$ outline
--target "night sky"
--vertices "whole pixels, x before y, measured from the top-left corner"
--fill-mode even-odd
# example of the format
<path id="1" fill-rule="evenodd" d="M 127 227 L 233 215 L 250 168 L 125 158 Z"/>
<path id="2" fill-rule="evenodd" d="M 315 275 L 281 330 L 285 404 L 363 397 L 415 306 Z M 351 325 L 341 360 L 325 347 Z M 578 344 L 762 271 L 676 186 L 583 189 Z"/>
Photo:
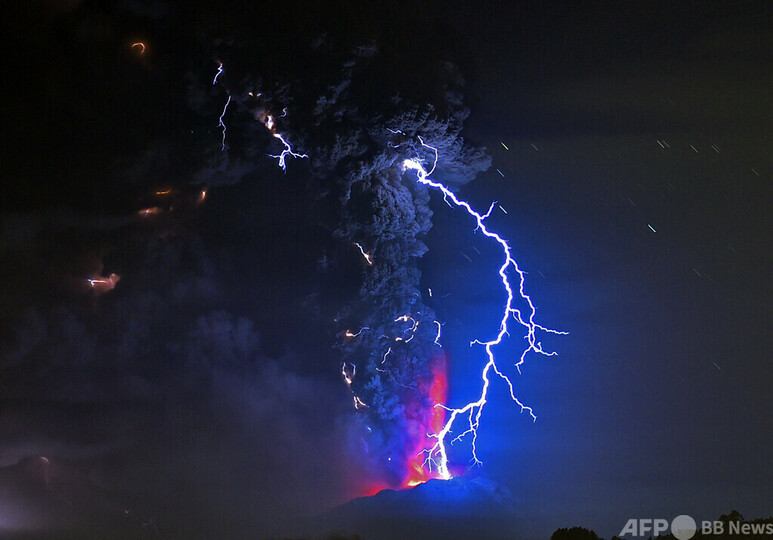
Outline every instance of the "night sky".
<path id="1" fill-rule="evenodd" d="M 441 150 L 435 177 L 483 212 L 497 200 L 487 225 L 508 240 L 537 309 L 537 323 L 569 335 L 539 334 L 541 345 L 556 356 L 527 355 L 519 374 L 512 368 L 521 352 L 521 327 L 497 351 L 521 401 L 534 409 L 537 422 L 511 402 L 502 379 L 493 380 L 476 441 L 481 465 L 469 469 L 470 438 L 452 447 L 454 471 L 506 494 L 512 509 L 498 534 L 503 538 L 546 538 L 559 527 L 584 526 L 611 538 L 633 517 L 713 519 L 736 508 L 748 519 L 773 515 L 773 367 L 771 363 L 771 263 L 773 183 L 773 18 L 768 5 L 749 2 L 580 3 L 470 3 L 285 5 L 276 3 L 39 0 L 5 17 L 0 276 L 0 531 L 82 527 L 168 537 L 265 537 L 275 534 L 322 535 L 339 526 L 368 539 L 366 502 L 357 524 L 313 522 L 301 533 L 288 526 L 385 487 L 398 488 L 417 431 L 427 430 L 432 391 L 442 370 L 450 408 L 477 398 L 484 353 L 468 342 L 495 333 L 502 311 L 501 256 L 462 211 L 450 208 L 398 167 L 422 136 Z M 376 373 L 388 336 L 407 336 L 393 318 L 408 311 L 420 321 L 416 342 L 395 353 L 393 371 Z M 433 537 L 399 525 L 444 504 L 441 495 L 392 512 L 400 536 Z M 309 157 L 287 159 L 285 172 L 271 155 L 282 151 L 279 132 Z M 433 343 L 432 320 L 443 323 L 442 354 Z M 27 478 L 45 478 L 42 503 Z M 354 243 L 373 251 L 369 266 Z M 368 325 L 360 340 L 344 335 Z M 456 538 L 475 536 L 460 524 Z M 370 406 L 352 407 L 358 395 Z"/>

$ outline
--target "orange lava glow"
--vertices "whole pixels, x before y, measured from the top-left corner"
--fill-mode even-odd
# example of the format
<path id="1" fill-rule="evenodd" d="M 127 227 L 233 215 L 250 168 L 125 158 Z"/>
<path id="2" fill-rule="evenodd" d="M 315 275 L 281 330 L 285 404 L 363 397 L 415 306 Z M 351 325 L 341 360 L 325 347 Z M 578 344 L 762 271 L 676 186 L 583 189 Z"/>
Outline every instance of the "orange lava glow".
<path id="1" fill-rule="evenodd" d="M 438 404 L 445 404 L 448 386 L 445 359 L 443 355 L 438 355 L 433 361 L 431 369 L 432 378 L 428 385 L 427 392 L 431 405 L 418 408 L 414 414 L 419 427 L 423 432 L 416 433 L 414 439 L 415 443 L 408 448 L 406 458 L 408 471 L 401 487 L 407 488 L 416 486 L 438 476 L 435 468 L 431 471 L 425 463 L 426 457 L 426 451 L 434 445 L 435 439 L 428 435 L 440 432 L 444 425 L 446 409 L 433 405 Z"/>
<path id="2" fill-rule="evenodd" d="M 389 485 L 383 484 L 373 484 L 363 491 L 362 496 L 372 496 L 377 494 L 385 489 L 390 489 Z"/>

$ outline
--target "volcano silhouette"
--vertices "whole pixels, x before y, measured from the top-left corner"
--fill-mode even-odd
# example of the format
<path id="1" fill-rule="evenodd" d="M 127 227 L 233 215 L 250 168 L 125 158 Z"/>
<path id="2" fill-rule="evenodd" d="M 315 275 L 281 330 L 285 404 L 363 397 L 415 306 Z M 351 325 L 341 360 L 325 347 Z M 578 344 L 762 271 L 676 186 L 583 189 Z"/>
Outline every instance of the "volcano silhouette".
<path id="1" fill-rule="evenodd" d="M 388 489 L 371 496 L 354 499 L 327 512 L 310 523 L 306 536 L 311 537 L 323 531 L 341 531 L 341 536 L 354 535 L 367 540 L 420 539 L 470 539 L 475 538 L 498 539 L 523 538 L 525 525 L 519 518 L 517 500 L 509 490 L 494 481 L 479 476 L 475 478 L 458 477 L 447 480 L 433 479 L 409 489 L 397 491 Z"/>

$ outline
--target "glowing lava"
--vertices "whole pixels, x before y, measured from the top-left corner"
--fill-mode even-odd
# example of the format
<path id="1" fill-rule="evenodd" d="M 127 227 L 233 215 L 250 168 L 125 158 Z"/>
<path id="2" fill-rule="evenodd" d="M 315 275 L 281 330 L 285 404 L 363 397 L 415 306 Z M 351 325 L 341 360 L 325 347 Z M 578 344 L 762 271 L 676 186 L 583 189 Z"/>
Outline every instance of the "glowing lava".
<path id="1" fill-rule="evenodd" d="M 427 395 L 431 403 L 429 407 L 424 404 L 418 403 L 410 404 L 409 413 L 413 418 L 417 431 L 412 434 L 413 445 L 409 445 L 406 454 L 407 473 L 401 487 L 406 488 L 414 487 L 431 479 L 442 477 L 439 470 L 434 471 L 425 466 L 426 456 L 435 444 L 435 440 L 430 436 L 441 431 L 445 423 L 446 409 L 434 405 L 446 403 L 448 385 L 445 357 L 442 353 L 436 355 L 431 364 L 431 371 L 432 377 L 428 384 L 421 384 L 422 395 Z"/>

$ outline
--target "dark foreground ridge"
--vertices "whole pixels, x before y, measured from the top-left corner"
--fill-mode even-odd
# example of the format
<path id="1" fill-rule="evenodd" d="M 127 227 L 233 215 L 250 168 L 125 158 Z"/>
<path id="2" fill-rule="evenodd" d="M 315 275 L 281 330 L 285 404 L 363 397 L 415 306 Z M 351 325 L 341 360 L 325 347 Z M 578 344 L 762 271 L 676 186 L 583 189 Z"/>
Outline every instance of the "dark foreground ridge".
<path id="1" fill-rule="evenodd" d="M 509 490 L 492 480 L 480 476 L 475 478 L 459 477 L 448 480 L 432 479 L 411 489 L 397 491 L 388 489 L 371 496 L 358 498 L 337 507 L 316 518 L 310 519 L 300 537 L 313 537 L 321 531 L 347 531 L 363 539 L 374 540 L 401 538 L 420 539 L 465 539 L 469 538 L 508 539 L 529 536 L 524 523 L 519 518 L 517 499 Z"/>

